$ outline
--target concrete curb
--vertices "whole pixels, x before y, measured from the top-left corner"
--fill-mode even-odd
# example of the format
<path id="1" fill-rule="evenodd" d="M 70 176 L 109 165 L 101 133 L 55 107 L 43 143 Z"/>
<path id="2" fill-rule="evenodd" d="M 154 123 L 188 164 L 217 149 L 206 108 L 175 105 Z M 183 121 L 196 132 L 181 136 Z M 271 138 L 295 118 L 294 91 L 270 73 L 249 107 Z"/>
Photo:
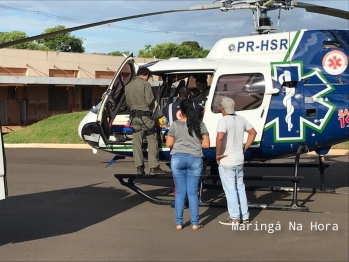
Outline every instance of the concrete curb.
<path id="1" fill-rule="evenodd" d="M 85 144 L 49 144 L 33 143 L 31 144 L 4 144 L 5 149 L 6 148 L 39 148 L 58 149 L 92 149 L 89 145 Z M 341 149 L 331 149 L 327 155 L 336 155 L 338 156 L 349 155 L 349 150 Z M 306 154 L 312 155 L 316 155 L 315 151 L 312 151 Z"/>
<path id="2" fill-rule="evenodd" d="M 41 143 L 23 144 L 6 144 L 5 142 L 4 147 L 7 148 L 38 148 L 57 149 L 92 149 L 89 145 L 85 144 L 45 144 Z"/>

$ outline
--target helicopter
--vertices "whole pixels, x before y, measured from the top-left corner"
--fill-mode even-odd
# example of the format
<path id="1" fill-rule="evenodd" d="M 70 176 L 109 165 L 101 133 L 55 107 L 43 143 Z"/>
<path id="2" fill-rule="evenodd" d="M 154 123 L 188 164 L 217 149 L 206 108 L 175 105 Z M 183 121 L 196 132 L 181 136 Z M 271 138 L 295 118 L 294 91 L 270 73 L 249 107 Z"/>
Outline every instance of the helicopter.
<path id="1" fill-rule="evenodd" d="M 210 135 L 211 147 L 203 150 L 205 162 L 203 174 L 207 166 L 211 166 L 210 177 L 216 177 L 215 150 L 215 129 L 220 118 L 220 100 L 225 96 L 234 98 L 236 114 L 243 116 L 252 124 L 257 132 L 256 140 L 245 154 L 245 161 L 263 162 L 277 158 L 295 156 L 295 175 L 291 177 L 271 177 L 264 179 L 280 181 L 288 180 L 294 183 L 291 209 L 302 209 L 297 203 L 297 184 L 301 178 L 297 175 L 300 154 L 314 150 L 319 156 L 320 182 L 320 192 L 328 192 L 324 179 L 324 157 L 329 151 L 332 145 L 348 140 L 349 134 L 349 71 L 348 67 L 349 51 L 349 30 L 301 30 L 293 32 L 274 33 L 279 28 L 274 26 L 267 12 L 272 11 L 287 11 L 297 8 L 303 8 L 307 11 L 349 20 L 349 13 L 342 10 L 294 1 L 284 0 L 258 0 L 235 1 L 223 0 L 218 3 L 137 15 L 98 22 L 1 44 L 0 48 L 72 31 L 119 21 L 167 13 L 216 9 L 224 12 L 245 9 L 252 10 L 256 30 L 249 36 L 225 38 L 218 41 L 212 48 L 206 58 L 186 59 L 171 58 L 143 65 L 162 80 L 160 85 L 153 88 L 156 98 L 155 116 L 159 115 L 159 157 L 163 160 L 170 160 L 170 149 L 165 146 L 168 127 L 163 116 L 157 114 L 168 104 L 175 100 L 179 83 L 184 81 L 185 85 L 194 90 L 196 78 L 204 79 L 210 87 L 208 95 L 203 103 L 205 109 L 202 120 L 207 127 Z M 116 73 L 98 105 L 94 106 L 81 122 L 78 129 L 79 136 L 95 150 L 101 150 L 116 154 L 108 166 L 124 156 L 132 156 L 132 136 L 133 130 L 130 124 L 130 112 L 125 99 L 125 87 L 136 75 L 136 66 L 132 54 L 126 58 Z M 144 196 L 153 203 L 166 204 L 170 202 L 148 196 L 134 184 L 135 175 L 116 175 L 122 184 Z M 204 180 L 200 185 L 200 197 L 202 197 L 202 189 L 206 185 Z M 143 153 L 147 155 L 147 144 L 144 140 Z M 210 205 L 202 200 L 201 205 Z M 260 180 L 256 176 L 249 178 Z"/>
<path id="2" fill-rule="evenodd" d="M 348 140 L 349 132 L 349 91 L 348 87 L 349 75 L 348 63 L 349 47 L 349 30 L 302 30 L 294 32 L 273 33 L 277 28 L 273 27 L 267 12 L 273 10 L 289 9 L 294 7 L 292 1 L 221 1 L 225 6 L 220 10 L 251 9 L 258 13 L 259 21 L 255 25 L 255 31 L 251 36 L 220 39 L 213 47 L 206 58 L 194 59 L 184 59 L 172 58 L 168 60 L 157 61 L 144 65 L 156 76 L 160 77 L 163 81 L 162 85 L 155 87 L 158 107 L 155 111 L 161 111 L 168 103 L 172 103 L 176 98 L 178 85 L 182 80 L 188 88 L 195 88 L 195 79 L 202 78 L 209 83 L 210 89 L 207 100 L 203 101 L 205 109 L 202 121 L 206 124 L 210 134 L 211 148 L 203 151 L 205 159 L 210 160 L 215 159 L 215 129 L 220 118 L 220 100 L 225 96 L 233 98 L 236 103 L 236 112 L 252 123 L 257 132 L 255 142 L 245 154 L 245 161 L 264 161 L 276 158 L 296 156 L 295 162 L 296 170 L 299 164 L 299 154 L 315 150 L 319 157 L 321 179 L 319 192 L 328 192 L 324 180 L 324 157 L 328 152 L 332 145 Z M 136 73 L 134 61 L 131 53 L 125 60 L 116 73 L 101 102 L 84 118 L 79 127 L 79 134 L 84 141 L 94 148 L 117 154 L 107 166 L 116 161 L 120 155 L 132 156 L 132 129 L 124 93 L 125 86 L 133 79 Z M 170 160 L 170 149 L 165 146 L 167 126 L 159 121 L 159 138 L 160 158 Z M 119 181 L 142 195 L 146 194 L 133 184 L 131 176 L 125 175 L 130 181 L 126 182 L 118 176 Z M 348 19 L 348 12 L 330 10 L 321 12 L 343 18 Z M 319 6 L 298 3 L 298 7 L 303 6 L 311 10 L 321 10 Z M 149 197 L 150 201 L 163 204 L 163 201 Z M 145 140 L 144 153 L 148 152 Z M 295 200 L 291 206 L 298 208 Z M 294 191 L 300 191 L 295 186 Z"/>

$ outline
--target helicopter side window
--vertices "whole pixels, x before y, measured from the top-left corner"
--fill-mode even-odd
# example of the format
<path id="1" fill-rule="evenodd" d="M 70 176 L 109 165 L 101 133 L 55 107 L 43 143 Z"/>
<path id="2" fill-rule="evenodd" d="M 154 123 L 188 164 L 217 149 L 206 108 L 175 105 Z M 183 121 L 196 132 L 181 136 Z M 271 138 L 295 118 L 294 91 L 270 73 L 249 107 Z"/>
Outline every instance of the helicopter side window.
<path id="1" fill-rule="evenodd" d="M 119 110 L 124 111 L 127 109 L 127 106 L 123 99 L 124 97 L 125 86 L 130 82 L 133 76 L 132 71 L 131 65 L 128 64 L 123 67 L 121 72 L 118 77 L 115 81 L 113 85 L 112 94 L 110 98 L 110 108 L 112 112 L 111 116 L 111 120 L 114 119 L 115 115 Z M 114 110 L 118 108 L 120 109 L 118 110 Z"/>
<path id="2" fill-rule="evenodd" d="M 215 88 L 215 92 L 212 104 L 211 109 L 213 113 L 220 113 L 220 104 L 222 97 L 226 96 L 232 98 L 235 102 L 235 110 L 237 111 L 250 110 L 258 108 L 262 103 L 265 91 L 265 81 L 263 75 L 259 73 L 254 73 L 252 74 L 221 75 L 218 80 Z"/>

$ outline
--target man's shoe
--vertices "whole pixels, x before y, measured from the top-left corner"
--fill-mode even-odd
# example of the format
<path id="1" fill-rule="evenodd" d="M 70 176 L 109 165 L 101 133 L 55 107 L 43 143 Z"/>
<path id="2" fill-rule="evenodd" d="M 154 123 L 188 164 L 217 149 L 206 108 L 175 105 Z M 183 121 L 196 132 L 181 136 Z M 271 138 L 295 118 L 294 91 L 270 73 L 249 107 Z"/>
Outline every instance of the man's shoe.
<path id="1" fill-rule="evenodd" d="M 158 168 L 151 168 L 150 171 L 150 175 L 152 176 L 163 175 L 167 173 L 167 171 L 160 169 L 162 168 L 156 167 Z"/>
<path id="2" fill-rule="evenodd" d="M 137 166 L 137 171 L 136 175 L 139 176 L 143 176 L 145 174 L 144 167 L 145 166 L 139 166 L 138 168 Z"/>
<path id="3" fill-rule="evenodd" d="M 232 226 L 234 224 L 240 224 L 241 220 L 240 222 L 240 219 L 231 219 L 229 216 L 227 219 L 223 221 L 219 221 L 219 223 L 223 225 L 227 225 Z"/>

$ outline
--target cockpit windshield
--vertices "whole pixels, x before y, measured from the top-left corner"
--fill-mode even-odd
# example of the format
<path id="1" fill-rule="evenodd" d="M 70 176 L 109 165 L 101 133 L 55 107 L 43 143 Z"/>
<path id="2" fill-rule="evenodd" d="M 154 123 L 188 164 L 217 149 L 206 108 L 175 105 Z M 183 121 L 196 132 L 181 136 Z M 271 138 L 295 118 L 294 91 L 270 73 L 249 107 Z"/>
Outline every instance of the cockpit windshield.
<path id="1" fill-rule="evenodd" d="M 97 114 L 97 113 L 99 110 L 101 106 L 102 102 L 103 101 L 100 102 L 95 106 L 92 107 L 91 110 L 92 113 Z"/>

